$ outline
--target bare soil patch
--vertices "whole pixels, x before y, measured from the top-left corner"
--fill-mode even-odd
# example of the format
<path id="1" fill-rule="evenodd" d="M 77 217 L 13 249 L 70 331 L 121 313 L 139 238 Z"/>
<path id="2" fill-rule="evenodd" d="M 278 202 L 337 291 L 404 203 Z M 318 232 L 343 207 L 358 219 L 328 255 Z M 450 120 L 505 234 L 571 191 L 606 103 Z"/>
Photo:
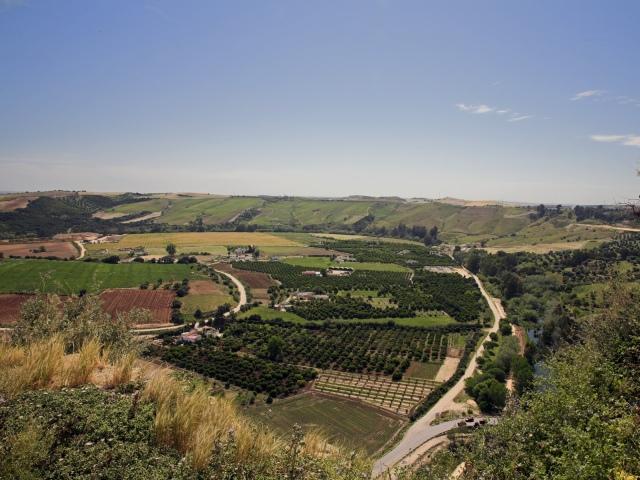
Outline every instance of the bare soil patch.
<path id="1" fill-rule="evenodd" d="M 208 280 L 194 280 L 189 282 L 189 295 L 206 294 L 217 294 L 224 293 L 224 291 L 219 285 L 212 281 Z"/>
<path id="2" fill-rule="evenodd" d="M 440 382 L 444 382 L 450 379 L 455 372 L 458 365 L 460 361 L 460 358 L 452 357 L 446 357 L 435 378 L 435 380 Z"/>
<path id="3" fill-rule="evenodd" d="M 78 232 L 76 233 L 70 233 L 58 234 L 54 235 L 53 239 L 63 241 L 89 241 L 98 239 L 101 235 L 97 233 L 91 232 Z"/>
<path id="4" fill-rule="evenodd" d="M 18 319 L 21 307 L 32 295 L 28 294 L 0 294 L 0 325 L 10 325 L 15 323 Z"/>
<path id="5" fill-rule="evenodd" d="M 25 242 L 0 242 L 0 251 L 5 257 L 16 256 L 23 257 L 28 256 L 45 257 L 54 256 L 60 258 L 74 258 L 78 256 L 78 251 L 72 242 L 64 241 L 45 240 L 37 241 Z"/>
<path id="6" fill-rule="evenodd" d="M 116 289 L 104 291 L 100 296 L 104 310 L 112 316 L 122 313 L 128 312 L 134 308 L 144 308 L 150 310 L 154 320 L 154 324 L 165 324 L 170 322 L 171 314 L 171 304 L 175 296 L 174 292 L 169 290 Z"/>
<path id="7" fill-rule="evenodd" d="M 520 346 L 520 353 L 524 355 L 526 344 L 526 335 L 525 331 L 523 327 L 518 325 L 514 325 L 512 326 L 513 330 L 513 334 L 515 335 L 519 342 Z"/>
<path id="8" fill-rule="evenodd" d="M 229 273 L 240 280 L 244 284 L 250 287 L 252 290 L 257 289 L 268 289 L 269 287 L 277 284 L 269 275 L 259 272 L 253 272 L 245 270 L 235 269 L 231 264 L 225 263 L 214 264 L 214 268 L 224 272 Z"/>
<path id="9" fill-rule="evenodd" d="M 92 215 L 95 219 L 96 218 L 104 220 L 108 220 L 118 218 L 126 215 L 126 213 L 116 212 L 110 212 L 100 211 L 95 213 Z"/>
<path id="10" fill-rule="evenodd" d="M 268 290 L 269 289 L 261 288 L 251 289 L 253 300 L 258 301 L 264 304 L 268 304 L 270 301 Z"/>
<path id="11" fill-rule="evenodd" d="M 14 198 L 5 200 L 0 200 L 0 212 L 9 212 L 18 209 L 27 207 L 28 203 L 32 200 L 36 199 L 38 197 L 18 197 Z"/>

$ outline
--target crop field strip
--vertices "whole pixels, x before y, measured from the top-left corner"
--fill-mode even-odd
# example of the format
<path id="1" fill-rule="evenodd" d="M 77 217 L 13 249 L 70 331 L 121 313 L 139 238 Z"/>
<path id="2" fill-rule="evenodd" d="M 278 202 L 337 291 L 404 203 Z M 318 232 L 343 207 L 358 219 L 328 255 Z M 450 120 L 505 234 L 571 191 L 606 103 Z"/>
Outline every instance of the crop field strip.
<path id="1" fill-rule="evenodd" d="M 359 400 L 401 415 L 408 415 L 412 408 L 428 395 L 440 383 L 433 380 L 408 378 L 393 382 L 389 377 L 377 375 L 361 374 L 355 374 L 337 371 L 322 371 L 314 382 L 313 388 L 319 391 L 345 397 Z"/>
<path id="2" fill-rule="evenodd" d="M 197 273 L 188 265 L 177 264 L 169 265 L 142 263 L 110 264 L 95 262 L 40 260 L 6 260 L 0 262 L 0 292 L 7 293 L 32 293 L 39 291 L 48 293 L 69 294 L 77 293 L 83 289 L 93 293 L 112 288 L 121 288 L 136 287 L 145 282 L 153 283 L 162 278 L 164 282 L 181 280 L 185 278 L 193 278 Z"/>
<path id="3" fill-rule="evenodd" d="M 103 307 L 106 312 L 113 316 L 119 313 L 125 313 L 135 308 L 143 308 L 149 310 L 153 318 L 153 323 L 162 324 L 169 323 L 171 316 L 171 304 L 176 294 L 171 290 L 116 289 L 101 292 L 100 298 L 103 303 Z"/>

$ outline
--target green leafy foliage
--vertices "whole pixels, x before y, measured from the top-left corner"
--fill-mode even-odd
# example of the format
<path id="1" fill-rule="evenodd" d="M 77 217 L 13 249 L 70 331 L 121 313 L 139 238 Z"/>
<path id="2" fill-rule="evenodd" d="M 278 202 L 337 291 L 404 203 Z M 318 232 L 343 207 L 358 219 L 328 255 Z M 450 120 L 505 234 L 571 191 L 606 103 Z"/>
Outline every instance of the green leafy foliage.
<path id="1" fill-rule="evenodd" d="M 241 356 L 231 352 L 221 350 L 215 341 L 204 340 L 196 344 L 175 345 L 171 344 L 162 347 L 151 349 L 149 353 L 175 365 L 245 389 L 260 393 L 264 392 L 273 397 L 281 397 L 293 394 L 305 386 L 307 382 L 316 376 L 313 370 L 300 368 L 271 361 L 266 359 L 247 356 Z M 267 347 L 265 357 L 276 353 Z M 268 339 L 269 345 L 272 339 Z"/>
<path id="2" fill-rule="evenodd" d="M 398 243 L 384 242 L 373 240 L 368 241 L 356 240 L 342 240 L 340 241 L 325 241 L 320 245 L 326 248 L 351 254 L 358 262 L 370 262 L 393 263 L 414 268 L 421 268 L 425 266 L 447 266 L 454 265 L 454 261 L 450 257 L 443 255 L 423 246 L 409 243 Z"/>
<path id="3" fill-rule="evenodd" d="M 284 288 L 296 288 L 304 290 L 312 290 L 319 287 L 329 291 L 360 289 L 376 289 L 386 285 L 408 285 L 410 274 L 405 272 L 355 270 L 351 275 L 342 277 L 336 276 L 326 276 L 304 275 L 303 272 L 311 270 L 305 267 L 295 266 L 280 262 L 247 262 L 233 262 L 234 268 L 265 273 L 270 275 L 275 279 L 281 282 Z"/>
<path id="4" fill-rule="evenodd" d="M 376 372 L 390 375 L 396 370 L 403 372 L 408 368 L 410 361 L 426 361 L 445 358 L 447 346 L 446 334 L 456 332 L 473 332 L 477 327 L 468 325 L 458 324 L 429 328 L 403 327 L 392 324 L 330 323 L 302 325 L 275 320 L 265 321 L 256 315 L 244 320 L 238 320 L 229 324 L 225 330 L 221 343 L 223 348 L 233 350 L 241 348 L 253 354 L 268 358 L 268 340 L 275 335 L 282 339 L 281 355 L 283 362 L 290 364 L 303 364 L 325 369 L 333 369 L 354 372 Z"/>

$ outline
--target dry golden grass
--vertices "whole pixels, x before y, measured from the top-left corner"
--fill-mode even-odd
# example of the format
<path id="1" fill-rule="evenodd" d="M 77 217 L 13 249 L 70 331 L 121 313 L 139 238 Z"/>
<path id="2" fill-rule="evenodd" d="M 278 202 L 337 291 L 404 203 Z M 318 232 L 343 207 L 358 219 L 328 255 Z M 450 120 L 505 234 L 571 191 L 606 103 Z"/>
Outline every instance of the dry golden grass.
<path id="1" fill-rule="evenodd" d="M 101 359 L 100 357 L 101 345 L 97 339 L 92 339 L 84 344 L 81 348 L 78 354 L 69 356 L 64 368 L 63 377 L 63 385 L 73 387 L 89 383 L 92 373 L 99 364 Z"/>
<path id="2" fill-rule="evenodd" d="M 108 388 L 114 388 L 120 385 L 123 385 L 131 382 L 134 376 L 134 366 L 138 357 L 136 353 L 132 352 L 122 356 L 116 360 L 111 368 L 108 368 L 109 375 L 104 386 Z"/>
<path id="3" fill-rule="evenodd" d="M 64 342 L 60 336 L 55 336 L 47 340 L 35 342 L 27 346 L 13 346 L 6 342 L 0 342 L 0 368 L 3 374 L 0 378 L 0 393 L 10 398 L 24 391 L 45 388 L 59 388 L 63 386 L 73 387 L 90 383 L 109 388 L 128 383 L 134 378 L 134 366 L 138 355 L 133 352 L 122 356 L 112 363 L 109 362 L 110 354 L 109 349 L 104 349 L 96 338 L 85 343 L 77 353 L 68 355 L 64 350 Z"/>
<path id="4" fill-rule="evenodd" d="M 24 348 L 12 346 L 8 341 L 0 341 L 0 369 L 5 369 L 22 363 L 26 355 L 26 352 Z"/>
<path id="5" fill-rule="evenodd" d="M 64 344 L 59 335 L 45 341 L 36 342 L 22 349 L 22 353 L 18 353 L 15 347 L 3 347 L 2 364 L 10 358 L 16 363 L 3 370 L 3 374 L 0 378 L 0 391 L 9 397 L 14 396 L 28 389 L 38 389 L 54 385 L 62 372 L 64 359 Z"/>
<path id="6" fill-rule="evenodd" d="M 240 461 L 266 459 L 282 447 L 281 442 L 273 435 L 264 430 L 257 428 L 239 414 L 235 406 L 228 400 L 211 396 L 203 387 L 198 387 L 190 393 L 186 392 L 182 383 L 171 377 L 165 370 L 157 370 L 150 378 L 141 397 L 156 404 L 155 437 L 157 443 L 175 448 L 189 457 L 190 461 L 195 468 L 200 469 L 209 464 L 216 444 L 222 444 L 233 441 L 235 460 Z"/>

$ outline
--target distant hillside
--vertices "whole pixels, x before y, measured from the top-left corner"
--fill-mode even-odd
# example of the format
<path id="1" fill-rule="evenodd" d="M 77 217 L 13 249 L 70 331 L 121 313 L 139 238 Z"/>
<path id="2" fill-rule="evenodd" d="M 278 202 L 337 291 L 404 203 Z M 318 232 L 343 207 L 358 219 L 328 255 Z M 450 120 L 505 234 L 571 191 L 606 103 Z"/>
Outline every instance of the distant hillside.
<path id="1" fill-rule="evenodd" d="M 53 191 L 13 194 L 0 198 L 0 234 L 0 238 L 19 236 L 48 236 L 70 230 L 77 231 L 119 232 L 188 230 L 197 231 L 234 230 L 291 231 L 357 233 L 412 238 L 422 241 L 425 229 L 436 232 L 438 239 L 456 243 L 481 243 L 494 247 L 512 247 L 532 243 L 583 242 L 611 237 L 612 233 L 603 231 L 593 232 L 569 227 L 577 222 L 593 220 L 602 223 L 622 222 L 626 214 L 622 209 L 614 210 L 591 207 L 564 208 L 558 211 L 554 208 L 545 208 L 542 214 L 536 207 L 489 201 L 472 201 L 449 198 L 434 200 L 415 198 L 353 196 L 335 199 L 279 196 L 228 196 L 182 193 L 127 194 Z"/>

